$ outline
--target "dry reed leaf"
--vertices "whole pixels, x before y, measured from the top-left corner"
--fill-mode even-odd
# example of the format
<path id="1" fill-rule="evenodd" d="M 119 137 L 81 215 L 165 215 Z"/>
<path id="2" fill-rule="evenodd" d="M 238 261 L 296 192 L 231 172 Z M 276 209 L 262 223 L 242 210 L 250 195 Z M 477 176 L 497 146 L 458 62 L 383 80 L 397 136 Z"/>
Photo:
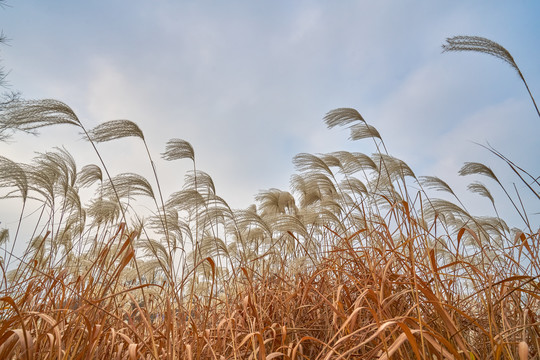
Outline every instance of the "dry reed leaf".
<path id="1" fill-rule="evenodd" d="M 9 331 L 4 332 L 0 338 L 0 359 L 6 359 L 10 358 L 15 347 L 19 342 L 19 338 L 17 334 L 11 330 L 7 330 Z"/>
<path id="2" fill-rule="evenodd" d="M 401 333 L 397 338 L 379 358 L 379 360 L 386 360 L 392 356 L 398 349 L 408 338 L 408 334 L 404 333 Z"/>
<path id="3" fill-rule="evenodd" d="M 436 311 L 439 315 L 443 321 L 449 333 L 453 336 L 459 347 L 463 352 L 468 353 L 469 351 L 462 336 L 457 327 L 455 323 L 450 315 L 446 310 L 438 297 L 432 292 L 430 288 L 426 287 L 421 281 L 418 281 L 418 288 L 427 298 L 433 305 Z M 454 349 L 453 348 L 450 343 L 446 344 L 450 345 L 450 349 Z M 456 353 L 458 352 L 454 350 Z"/>
<path id="4" fill-rule="evenodd" d="M 520 360 L 527 360 L 529 357 L 529 347 L 526 342 L 522 341 L 518 344 L 518 353 Z"/>
<path id="5" fill-rule="evenodd" d="M 349 324 L 351 325 L 351 329 L 354 327 L 358 314 L 363 310 L 368 310 L 368 308 L 364 307 L 355 307 L 355 308 L 352 312 L 344 322 L 340 329 L 336 331 L 334 335 L 328 342 L 328 343 L 332 343 L 337 337 L 341 335 L 341 333 L 345 333 Z M 348 339 L 348 337 L 347 336 L 343 336 L 333 345 L 335 346 L 339 344 L 339 343 Z M 349 330 L 349 332 L 352 332 L 352 330 Z"/>
<path id="6" fill-rule="evenodd" d="M 34 353 L 34 338 L 28 330 L 18 329 L 8 330 L 7 334 L 11 332 L 18 340 L 18 343 L 20 347 L 22 353 L 26 359 L 33 359 Z M 15 349 L 13 347 L 12 351 Z"/>
<path id="7" fill-rule="evenodd" d="M 271 353 L 266 356 L 266 360 L 269 360 L 280 357 L 286 358 L 287 357 L 284 353 L 280 352 L 275 352 Z"/>
<path id="8" fill-rule="evenodd" d="M 442 336 L 437 336 L 438 341 L 431 335 L 424 332 L 422 335 L 424 339 L 428 341 L 438 353 L 437 356 L 440 357 L 442 356 L 443 359 L 453 360 L 462 358 L 459 352 L 452 346 L 448 347 L 448 345 L 452 345 Z M 475 358 L 473 354 L 470 352 L 471 358 Z"/>
<path id="9" fill-rule="evenodd" d="M 403 322 L 398 322 L 398 324 L 404 332 L 412 348 L 417 359 L 421 359 L 420 353 L 419 351 L 418 344 L 414 335 L 418 333 L 419 333 L 421 337 L 423 333 L 421 330 L 417 329 L 411 329 Z"/>
<path id="10" fill-rule="evenodd" d="M 9 330 L 18 337 L 21 348 L 24 351 L 25 357 L 29 359 L 32 358 L 34 350 L 34 343 L 33 338 L 30 333 L 26 328 L 21 311 L 13 299 L 9 296 L 3 296 L 0 300 L 7 303 L 14 309 L 18 316 L 18 320 L 21 324 L 22 329 L 17 329 Z"/>
<path id="11" fill-rule="evenodd" d="M 238 346 L 238 348 L 240 348 L 245 344 L 246 344 L 248 340 L 252 340 L 253 342 L 253 337 L 254 338 L 258 341 L 259 345 L 258 347 L 254 342 L 252 344 L 254 349 L 255 349 L 252 355 L 256 356 L 256 353 L 258 353 L 260 359 L 263 360 L 266 358 L 265 344 L 261 333 L 259 332 L 254 332 L 247 334 L 243 339 Z"/>
<path id="12" fill-rule="evenodd" d="M 318 343 L 331 350 L 328 354 L 326 358 L 327 358 L 333 354 L 331 353 L 334 353 L 338 355 L 340 354 L 336 351 L 330 346 L 321 340 L 313 337 L 311 336 L 303 336 L 294 347 L 291 356 L 291 360 L 296 360 L 296 356 L 298 351 L 302 352 L 302 342 L 307 341 L 312 341 Z"/>
<path id="13" fill-rule="evenodd" d="M 117 335 L 123 339 L 128 345 L 128 346 L 136 343 L 129 337 L 125 334 L 120 332 L 117 332 Z"/>
<path id="14" fill-rule="evenodd" d="M 132 304 L 134 304 L 140 314 L 139 317 L 142 321 L 147 329 L 152 346 L 151 350 L 152 350 L 154 357 L 157 357 L 157 351 L 155 343 L 155 339 L 154 330 L 153 326 L 149 322 L 147 311 L 143 311 L 139 304 L 129 291 L 127 295 L 131 301 Z M 135 355 L 137 347 L 135 344 L 130 344 L 128 348 L 131 355 L 132 349 L 131 351 L 132 345 L 135 345 Z M 145 340 L 145 346 L 148 346 Z"/>
<path id="15" fill-rule="evenodd" d="M 396 321 L 390 320 L 378 326 L 377 323 L 368 325 L 362 328 L 358 329 L 343 337 L 338 340 L 335 345 L 334 348 L 340 343 L 348 339 L 353 337 L 358 334 L 366 332 L 366 330 L 377 327 L 377 330 L 366 339 L 359 343 L 355 345 L 348 348 L 336 358 L 336 360 L 344 358 L 369 343 L 380 335 L 388 327 L 392 325 L 396 325 L 397 323 Z M 328 353 L 325 359 L 329 359 L 332 353 Z"/>
<path id="16" fill-rule="evenodd" d="M 136 360 L 137 358 L 137 344 L 133 343 L 128 345 L 128 350 L 129 358 L 133 360 Z"/>
<path id="17" fill-rule="evenodd" d="M 61 325 L 57 321 L 47 314 L 34 312 L 29 312 L 29 314 L 33 314 L 38 316 L 51 325 L 51 329 L 53 330 L 53 334 L 47 333 L 48 336 L 51 342 L 51 355 L 53 352 L 53 346 L 55 345 L 58 352 L 58 358 L 61 358 L 62 344 L 62 338 L 60 332 L 59 325 Z"/>
<path id="18" fill-rule="evenodd" d="M 116 355 L 116 359 L 118 360 L 123 359 L 122 355 L 123 353 L 123 349 L 125 344 L 123 343 L 121 343 L 117 345 Z"/>

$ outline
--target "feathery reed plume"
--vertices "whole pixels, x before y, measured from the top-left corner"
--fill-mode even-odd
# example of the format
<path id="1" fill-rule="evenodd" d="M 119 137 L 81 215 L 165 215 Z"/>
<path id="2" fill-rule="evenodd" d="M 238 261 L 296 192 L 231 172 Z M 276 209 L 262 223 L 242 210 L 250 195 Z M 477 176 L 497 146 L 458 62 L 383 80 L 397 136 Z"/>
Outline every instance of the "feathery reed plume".
<path id="1" fill-rule="evenodd" d="M 350 135 L 349 139 L 354 141 L 355 140 L 359 140 L 367 138 L 376 138 L 380 140 L 381 136 L 376 128 L 366 123 L 357 123 L 350 126 Z"/>
<path id="2" fill-rule="evenodd" d="M 463 166 L 459 171 L 459 175 L 463 176 L 475 174 L 478 174 L 486 176 L 496 181 L 512 204 L 513 206 L 528 228 L 532 231 L 531 226 L 526 211 L 520 209 L 514 200 L 510 195 L 507 190 L 489 167 L 483 164 L 475 162 L 466 162 Z"/>
<path id="3" fill-rule="evenodd" d="M 88 132 L 91 140 L 95 142 L 105 142 L 126 137 L 136 137 L 140 138 L 144 140 L 144 136 L 142 130 L 134 122 L 127 120 L 111 120 L 103 123 L 95 127 Z"/>
<path id="4" fill-rule="evenodd" d="M 459 216 L 465 221 L 471 220 L 472 216 L 467 212 L 463 209 L 457 205 L 449 201 L 442 199 L 438 199 L 431 199 L 424 205 L 427 214 L 430 214 L 434 218 L 436 214 L 442 213 L 444 215 L 452 214 L 452 217 Z"/>
<path id="5" fill-rule="evenodd" d="M 83 167 L 80 171 L 77 176 L 77 184 L 81 187 L 88 187 L 92 185 L 99 180 L 100 183 L 103 182 L 103 176 L 101 168 L 99 166 L 92 164 Z"/>
<path id="6" fill-rule="evenodd" d="M 343 126 L 358 122 L 365 122 L 364 118 L 361 115 L 356 109 L 350 108 L 339 108 L 331 111 L 326 114 L 323 120 L 330 129 L 339 126 Z"/>
<path id="7" fill-rule="evenodd" d="M 346 151 L 339 151 L 337 152 L 333 152 L 332 155 L 336 156 L 340 161 L 342 165 L 342 170 L 348 175 L 352 175 L 357 172 L 367 170 L 378 170 L 377 166 L 373 160 L 367 155 L 362 153 L 355 152 L 351 153 Z"/>
<path id="8" fill-rule="evenodd" d="M 493 197 L 491 193 L 485 185 L 479 182 L 473 182 L 467 186 L 467 189 L 472 192 L 480 195 L 489 199 L 492 204 L 495 205 L 495 202 Z"/>
<path id="9" fill-rule="evenodd" d="M 487 166 L 481 163 L 473 162 L 466 162 L 459 171 L 459 175 L 462 176 L 470 175 L 475 174 L 480 174 L 488 177 L 494 180 L 498 183 L 500 184 L 500 182 L 491 169 Z"/>
<path id="10" fill-rule="evenodd" d="M 362 195 L 366 195 L 368 192 L 366 185 L 360 180 L 356 178 L 352 178 L 345 180 L 340 183 L 340 187 L 345 190 L 355 194 Z"/>
<path id="11" fill-rule="evenodd" d="M 486 38 L 475 36 L 455 36 L 451 38 L 447 38 L 447 44 L 442 44 L 443 52 L 458 51 L 472 51 L 484 53 L 494 56 L 506 62 L 519 73 L 520 73 L 519 69 L 510 53 L 503 47 L 497 43 Z"/>
<path id="12" fill-rule="evenodd" d="M 392 178 L 396 177 L 403 178 L 407 176 L 411 177 L 416 178 L 415 174 L 409 166 L 402 160 L 386 154 L 375 153 L 372 157 L 375 163 L 384 163 L 386 167 L 388 172 Z"/>
<path id="13" fill-rule="evenodd" d="M 293 159 L 293 163 L 295 167 L 298 171 L 321 171 L 325 172 L 329 176 L 333 176 L 333 172 L 332 172 L 327 164 L 320 158 L 315 155 L 306 153 L 301 153 L 296 155 Z"/>
<path id="14" fill-rule="evenodd" d="M 259 192 L 260 193 L 255 196 L 255 200 L 259 202 L 263 217 L 267 215 L 288 214 L 295 214 L 298 210 L 296 206 L 294 197 L 288 192 L 273 188 L 268 190 Z"/>
<path id="15" fill-rule="evenodd" d="M 367 123 L 357 110 L 350 108 L 338 108 L 327 113 L 324 118 L 325 123 L 329 129 L 339 126 L 348 126 L 350 130 L 349 140 L 358 140 L 366 138 L 372 138 L 374 142 L 378 152 L 380 152 L 380 144 L 387 155 L 388 153 L 385 144 L 377 130 L 372 126 Z M 379 138 L 379 142 L 375 141 Z"/>
<path id="16" fill-rule="evenodd" d="M 420 182 L 422 186 L 440 191 L 444 191 L 449 193 L 455 196 L 454 192 L 448 184 L 439 178 L 434 176 L 420 176 L 419 178 L 419 182 Z"/>
<path id="17" fill-rule="evenodd" d="M 520 179 L 535 196 L 536 198 L 540 200 L 540 186 L 539 177 L 535 177 L 511 160 L 490 145 L 485 145 L 479 144 L 483 147 L 504 161 Z M 536 189 L 532 186 L 539 187 Z M 530 180 L 526 180 L 527 177 Z"/>
<path id="18" fill-rule="evenodd" d="M 447 38 L 447 43 L 442 45 L 443 52 L 460 51 L 473 51 L 488 54 L 498 58 L 509 64 L 516 71 L 526 87 L 539 117 L 540 117 L 540 111 L 524 77 L 509 51 L 497 43 L 489 39 L 477 36 L 455 36 L 451 38 Z"/>
<path id="19" fill-rule="evenodd" d="M 9 257 L 7 261 L 8 266 L 17 241 L 20 228 L 23 217 L 29 190 L 28 177 L 24 167 L 2 156 L 0 156 L 0 188 L 7 188 L 16 187 L 23 202 L 15 235 L 12 245 Z M 17 196 L 15 189 L 2 196 L 1 198 L 5 198 Z M 4 262 L 6 257 L 7 248 L 4 254 Z"/>
<path id="20" fill-rule="evenodd" d="M 186 158 L 190 159 L 193 161 L 195 161 L 194 149 L 190 143 L 184 140 L 180 139 L 170 139 L 166 145 L 166 149 L 164 153 L 162 153 L 162 157 L 166 160 L 174 160 Z"/>
<path id="21" fill-rule="evenodd" d="M 87 216 L 93 218 L 95 223 L 99 225 L 104 224 L 113 224 L 117 222 L 120 218 L 122 213 L 120 205 L 116 199 L 112 200 L 100 197 L 91 201 L 87 208 Z"/>
<path id="22" fill-rule="evenodd" d="M 11 135 L 6 132 L 21 131 L 38 135 L 37 129 L 48 126 L 64 124 L 74 125 L 80 127 L 85 134 L 87 138 L 91 143 L 105 170 L 109 179 L 111 178 L 93 141 L 84 127 L 72 109 L 61 101 L 49 99 L 37 100 L 20 100 L 17 96 L 0 104 L 0 139 L 6 139 Z M 54 176 L 54 171 L 45 171 L 45 178 L 37 172 L 33 171 L 32 176 L 33 180 L 50 189 L 45 191 L 34 187 L 38 192 L 46 196 L 52 193 L 49 182 L 53 180 Z M 47 161 L 54 163 L 54 158 Z M 47 176 L 53 176 L 53 178 L 46 179 Z"/>
<path id="23" fill-rule="evenodd" d="M 1 229 L 0 232 L 0 244 L 6 243 L 9 238 L 9 230 L 7 229 Z"/>
<path id="24" fill-rule="evenodd" d="M 150 184 L 143 176 L 133 173 L 123 173 L 118 175 L 117 175 L 110 180 L 105 181 L 102 186 L 103 193 L 110 197 L 114 197 L 114 193 L 113 189 L 115 189 L 119 197 L 122 198 L 130 199 L 135 196 L 142 195 L 154 198 L 154 193 Z"/>
<path id="25" fill-rule="evenodd" d="M 0 155 L 0 187 L 4 188 L 13 186 L 17 187 L 23 200 L 26 200 L 28 193 L 28 186 L 26 173 L 20 165 L 7 158 Z"/>
<path id="26" fill-rule="evenodd" d="M 42 100 L 17 100 L 8 102 L 0 107 L 0 128 L 5 129 L 17 130 L 33 134 L 37 134 L 37 129 L 44 127 L 55 125 L 64 124 L 74 125 L 80 127 L 82 127 L 79 120 L 71 108 L 64 103 L 56 100 L 48 99 Z"/>
<path id="27" fill-rule="evenodd" d="M 204 198 L 199 192 L 194 189 L 185 189 L 175 192 L 170 195 L 166 205 L 167 207 L 176 208 L 187 211 L 191 213 L 195 213 L 197 207 L 205 202 Z"/>
<path id="28" fill-rule="evenodd" d="M 302 208 L 307 207 L 312 204 L 323 200 L 328 197 L 333 198 L 338 195 L 338 190 L 332 180 L 324 174 L 315 172 L 309 172 L 299 175 L 294 174 L 291 178 L 291 185 L 294 192 L 300 194 L 300 204 Z"/>
<path id="29" fill-rule="evenodd" d="M 216 194 L 216 190 L 215 185 L 213 180 L 209 174 L 200 170 L 195 171 L 188 171 L 184 178 L 184 189 L 188 190 L 197 188 L 198 191 L 203 195 L 213 196 Z"/>

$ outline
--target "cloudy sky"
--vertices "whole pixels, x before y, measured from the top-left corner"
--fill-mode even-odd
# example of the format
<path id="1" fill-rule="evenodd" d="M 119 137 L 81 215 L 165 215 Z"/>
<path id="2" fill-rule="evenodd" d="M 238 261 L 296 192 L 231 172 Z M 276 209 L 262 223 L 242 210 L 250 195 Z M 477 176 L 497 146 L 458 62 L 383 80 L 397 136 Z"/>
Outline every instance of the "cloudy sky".
<path id="1" fill-rule="evenodd" d="M 141 126 L 156 159 L 170 137 L 188 140 L 195 149 L 198 167 L 212 175 L 218 192 L 234 208 L 248 207 L 257 191 L 274 187 L 288 190 L 293 156 L 299 152 L 320 153 L 339 150 L 374 152 L 371 141 L 349 142 L 346 129 L 326 129 L 322 119 L 326 112 L 339 107 L 355 107 L 381 134 L 391 154 L 406 161 L 418 175 L 437 175 L 465 193 L 465 184 L 475 179 L 461 179 L 456 174 L 464 161 L 483 161 L 502 174 L 510 172 L 492 155 L 474 143 L 489 143 L 534 174 L 540 173 L 540 120 L 520 79 L 512 68 L 496 58 L 476 53 L 440 53 L 445 38 L 457 35 L 478 35 L 495 41 L 508 48 L 528 81 L 533 94 L 540 100 L 540 2 L 532 1 L 184 1 L 127 1 L 7 0 L 7 6 L 0 10 L 0 24 L 10 43 L 0 48 L 1 63 L 9 73 L 10 90 L 19 90 L 26 99 L 55 98 L 71 106 L 88 129 L 106 120 L 129 119 Z M 0 153 L 16 161 L 28 161 L 34 154 L 64 145 L 76 158 L 80 166 L 99 162 L 89 145 L 81 140 L 76 130 L 68 128 L 48 128 L 38 138 L 18 133 L 9 144 L 0 144 Z M 142 144 L 133 138 L 99 146 L 112 173 L 129 171 L 150 174 Z M 179 189 L 190 163 L 157 161 L 158 171 L 167 193 Z"/>

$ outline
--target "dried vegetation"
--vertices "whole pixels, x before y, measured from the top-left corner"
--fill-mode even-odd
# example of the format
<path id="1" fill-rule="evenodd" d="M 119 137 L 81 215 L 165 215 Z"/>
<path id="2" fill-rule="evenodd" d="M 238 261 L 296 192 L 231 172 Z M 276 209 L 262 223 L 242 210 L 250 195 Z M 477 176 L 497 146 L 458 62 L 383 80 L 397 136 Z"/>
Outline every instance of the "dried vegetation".
<path id="1" fill-rule="evenodd" d="M 15 130 L 34 132 L 43 127 L 61 124 L 77 127 L 95 150 L 100 162 L 78 169 L 70 154 L 63 147 L 39 155 L 28 165 L 0 157 L 1 197 L 21 199 L 21 220 L 31 206 L 41 214 L 30 239 L 20 239 L 19 228 L 11 238 L 6 229 L 0 232 L 1 260 L 0 358 L 41 359 L 362 359 L 528 359 L 540 356 L 539 256 L 540 234 L 537 224 L 532 224 L 518 197 L 512 197 L 491 169 L 480 163 L 466 163 L 459 173 L 464 176 L 483 177 L 504 190 L 524 224 L 522 229 L 511 228 L 498 216 L 496 202 L 487 186 L 475 180 L 468 189 L 493 203 L 495 216 L 479 217 L 469 213 L 449 185 L 435 176 L 417 177 L 406 163 L 388 154 L 380 133 L 354 109 L 335 109 L 323 119 L 329 127 L 349 126 L 352 140 L 371 139 L 376 150 L 373 155 L 341 151 L 325 154 L 298 154 L 293 161 L 298 171 L 291 179 L 291 192 L 270 188 L 256 196 L 257 205 L 239 210 L 232 209 L 216 192 L 212 177 L 196 168 L 194 148 L 186 141 L 172 138 L 161 157 L 168 161 L 191 161 L 193 165 L 182 188 L 164 198 L 155 166 L 141 129 L 128 120 L 106 122 L 87 132 L 71 108 L 56 100 L 13 101 L 2 104 L 0 135 Z M 145 147 L 154 176 L 152 182 L 134 173 L 111 175 L 100 157 L 96 143 L 134 136 Z M 527 197 L 539 198 L 540 183 L 500 153 L 491 148 L 527 185 Z M 152 214 L 144 216 L 133 211 L 133 203 L 147 199 L 155 206 Z M 87 201 L 81 200 L 80 189 L 91 188 L 95 196 Z M 23 254 L 14 252 L 15 243 L 29 242 Z M 437 199 L 432 192 L 441 191 L 448 197 Z"/>

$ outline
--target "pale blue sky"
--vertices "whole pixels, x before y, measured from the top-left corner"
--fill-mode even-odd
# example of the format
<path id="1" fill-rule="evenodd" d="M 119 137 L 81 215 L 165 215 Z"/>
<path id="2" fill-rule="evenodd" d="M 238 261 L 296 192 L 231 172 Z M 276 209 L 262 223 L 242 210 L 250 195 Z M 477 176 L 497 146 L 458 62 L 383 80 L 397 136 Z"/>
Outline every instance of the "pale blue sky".
<path id="1" fill-rule="evenodd" d="M 463 53 L 441 54 L 441 45 L 448 36 L 475 35 L 489 38 L 508 48 L 540 101 L 540 1 L 226 1 L 77 1 L 9 0 L 6 8 L 0 10 L 0 23 L 11 44 L 0 49 L 10 85 L 28 98 L 54 98 L 70 104 L 88 129 L 106 120 L 129 119 L 140 125 L 156 158 L 164 150 L 165 142 L 172 137 L 185 139 L 194 146 L 199 168 L 213 176 L 218 193 L 236 208 L 249 206 L 258 190 L 274 187 L 286 189 L 293 170 L 292 157 L 299 152 L 320 153 L 339 150 L 361 151 L 369 154 L 374 151 L 370 141 L 348 142 L 346 130 L 327 130 L 321 120 L 327 111 L 339 107 L 354 107 L 382 134 L 391 154 L 406 161 L 418 175 L 436 175 L 446 180 L 464 197 L 466 184 L 476 179 L 458 179 L 457 172 L 464 161 L 483 161 L 502 174 L 510 172 L 500 162 L 473 142 L 488 142 L 535 174 L 540 173 L 539 119 L 525 89 L 514 70 L 501 61 L 483 54 Z M 78 160 L 80 166 L 98 162 L 90 148 L 72 128 L 45 129 L 40 138 L 19 134 L 10 145 L 0 144 L 0 153 L 16 161 L 28 161 L 35 151 L 46 151 L 64 144 Z M 113 173 L 132 171 L 149 174 L 141 144 L 131 138 L 100 146 Z M 158 171 L 167 193 L 180 188 L 188 164 L 158 162 Z M 479 179 L 494 188 L 488 179 Z"/>

